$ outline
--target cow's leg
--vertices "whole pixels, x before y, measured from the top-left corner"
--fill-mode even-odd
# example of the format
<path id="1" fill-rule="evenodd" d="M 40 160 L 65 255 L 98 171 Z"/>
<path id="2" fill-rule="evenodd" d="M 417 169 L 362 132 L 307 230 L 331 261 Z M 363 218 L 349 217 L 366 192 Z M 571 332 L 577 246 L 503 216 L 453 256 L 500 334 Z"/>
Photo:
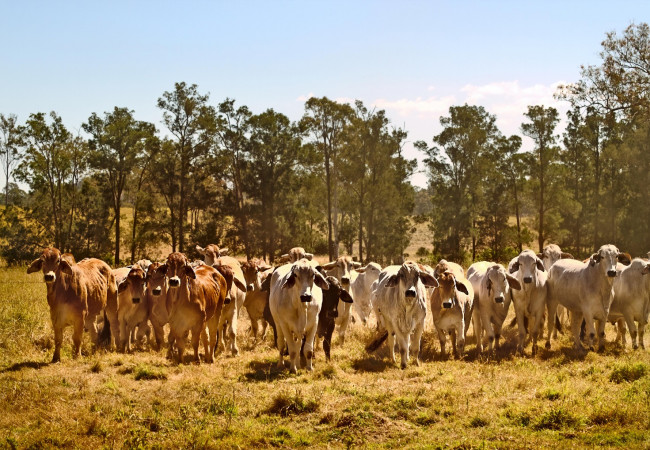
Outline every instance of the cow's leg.
<path id="1" fill-rule="evenodd" d="M 588 346 L 589 350 L 594 351 L 595 349 L 594 342 L 597 335 L 597 331 L 594 325 L 595 318 L 593 316 L 592 312 L 587 310 L 582 313 L 585 323 L 585 328 Z"/>
<path id="2" fill-rule="evenodd" d="M 290 330 L 285 336 L 289 349 L 289 359 L 290 365 L 289 369 L 291 373 L 297 373 L 297 369 L 300 361 L 300 352 L 302 344 L 302 336 L 295 330 Z"/>
<path id="3" fill-rule="evenodd" d="M 488 338 L 488 353 L 492 354 L 494 344 L 495 336 L 495 332 L 491 318 L 488 311 L 486 311 L 481 313 L 481 323 L 484 328 Z"/>
<path id="4" fill-rule="evenodd" d="M 407 367 L 409 356 L 409 338 L 408 340 L 409 335 L 404 336 L 401 332 L 396 332 L 395 337 L 400 355 L 401 359 L 401 363 L 400 365 L 401 369 L 405 369 Z"/>
<path id="5" fill-rule="evenodd" d="M 457 336 L 457 329 L 453 328 L 449 331 L 451 342 L 452 352 L 455 358 L 458 358 Z"/>
<path id="6" fill-rule="evenodd" d="M 436 329 L 438 336 L 440 344 L 440 352 L 442 357 L 445 357 L 446 353 L 446 334 L 445 330 L 442 329 L 437 327 L 436 325 Z"/>
<path id="7" fill-rule="evenodd" d="M 546 304 L 547 310 L 547 331 L 548 329 L 547 340 L 545 346 L 547 350 L 551 350 L 551 338 L 555 331 L 555 320 L 558 306 L 558 302 L 553 298 L 547 298 Z M 556 335 L 553 337 L 556 338 Z"/>
<path id="8" fill-rule="evenodd" d="M 344 313 L 338 329 L 339 342 L 343 347 L 345 340 L 345 335 L 348 327 L 350 316 L 350 304 L 344 302 L 343 307 Z"/>
<path id="9" fill-rule="evenodd" d="M 164 336 L 164 330 L 162 325 L 161 325 L 156 321 L 151 321 L 154 332 L 155 340 L 155 344 L 154 349 L 157 351 L 164 347 L 165 343 Z"/>
<path id="10" fill-rule="evenodd" d="M 638 330 L 639 344 L 641 348 L 645 350 L 644 339 L 644 334 L 646 326 L 646 319 L 643 315 L 639 323 Z"/>
<path id="11" fill-rule="evenodd" d="M 637 337 L 638 333 L 637 328 L 632 312 L 626 308 L 623 312 L 624 319 L 626 324 L 629 331 L 633 349 L 638 349 Z"/>
<path id="12" fill-rule="evenodd" d="M 421 345 L 421 339 L 423 332 L 424 328 L 424 324 L 416 326 L 414 331 L 410 345 L 411 352 L 417 366 L 420 366 L 420 362 L 419 357 Z"/>
<path id="13" fill-rule="evenodd" d="M 204 349 L 204 354 L 205 362 L 208 363 L 212 362 L 211 357 L 208 338 L 207 331 L 205 328 L 201 331 L 200 338 L 200 339 Z"/>
<path id="14" fill-rule="evenodd" d="M 570 318 L 571 330 L 574 341 L 574 348 L 577 350 L 584 350 L 580 338 L 580 330 L 582 323 L 583 318 L 583 314 L 579 311 L 570 311 Z M 593 329 L 593 319 L 591 322 L 591 326 Z"/>
<path id="15" fill-rule="evenodd" d="M 532 318 L 532 323 L 530 329 L 530 334 L 532 338 L 532 356 L 535 356 L 537 353 L 537 342 L 539 338 L 541 333 L 541 329 L 543 326 L 544 313 L 543 309 L 544 307 L 542 304 L 537 310 L 533 311 Z"/>
<path id="16" fill-rule="evenodd" d="M 394 363 L 396 362 L 395 357 L 394 346 L 395 348 L 395 337 L 394 333 L 390 330 L 387 329 L 387 343 L 389 351 L 389 355 L 392 362 Z"/>
<path id="17" fill-rule="evenodd" d="M 266 320 L 262 319 L 260 320 L 262 328 L 260 334 L 260 340 L 263 341 L 264 341 L 268 325 L 268 323 Z"/>
<path id="18" fill-rule="evenodd" d="M 93 353 L 94 353 L 98 344 L 98 335 L 96 321 L 96 314 L 92 315 L 88 314 L 86 316 L 84 327 L 89 331 L 92 345 L 92 349 Z"/>
<path id="19" fill-rule="evenodd" d="M 517 351 L 522 355 L 524 355 L 524 349 L 527 331 L 524 322 L 526 311 L 526 307 L 525 302 L 521 301 L 516 301 L 518 302 L 513 302 L 516 316 L 518 332 L 518 338 Z"/>
<path id="20" fill-rule="evenodd" d="M 464 353 L 466 336 L 466 328 L 464 318 L 461 321 L 460 326 L 458 330 L 458 339 L 457 348 L 458 358 L 461 359 L 464 357 Z"/>
<path id="21" fill-rule="evenodd" d="M 605 331 L 605 327 L 607 322 L 606 319 L 607 314 L 605 312 L 603 319 L 595 319 L 596 325 L 596 330 L 598 338 L 598 351 L 602 351 L 604 349 L 606 340 Z"/>
<path id="22" fill-rule="evenodd" d="M 257 344 L 258 338 L 259 327 L 258 320 L 256 319 L 251 318 L 251 331 L 253 338 L 253 347 Z"/>
<path id="23" fill-rule="evenodd" d="M 55 347 L 53 356 L 52 363 L 56 363 L 60 361 L 60 353 L 62 344 L 63 336 L 63 327 L 57 325 L 53 325 L 54 331 L 54 341 Z"/>
<path id="24" fill-rule="evenodd" d="M 110 325 L 111 337 L 111 348 L 118 349 L 120 342 L 120 327 L 118 319 L 117 311 L 113 311 L 111 308 L 106 307 L 106 315 L 108 319 Z"/>
<path id="25" fill-rule="evenodd" d="M 200 342 L 203 337 L 208 338 L 205 334 L 205 330 L 206 324 L 204 320 L 196 326 L 192 328 L 192 334 L 191 343 L 194 354 L 194 364 L 200 364 L 199 349 Z"/>
<path id="26" fill-rule="evenodd" d="M 614 322 L 610 322 L 615 326 L 617 332 L 615 340 L 616 344 L 621 346 L 621 347 L 625 348 L 625 343 L 626 345 L 625 338 L 626 328 L 625 321 L 622 317 Z"/>
<path id="27" fill-rule="evenodd" d="M 476 305 L 473 312 L 472 317 L 473 328 L 475 336 L 476 342 L 476 349 L 478 354 L 482 354 L 482 335 L 483 333 L 481 319 L 479 310 L 478 305 Z"/>
<path id="28" fill-rule="evenodd" d="M 218 324 L 218 320 L 214 314 L 207 323 L 209 343 L 209 349 L 206 355 L 206 362 L 212 363 L 214 360 L 217 340 Z"/>
<path id="29" fill-rule="evenodd" d="M 276 342 L 279 354 L 278 368 L 284 368 L 284 353 L 286 342 L 283 328 L 284 324 L 277 323 L 275 328 L 276 332 Z"/>
<path id="30" fill-rule="evenodd" d="M 84 327 L 84 317 L 77 317 L 73 325 L 73 331 L 72 338 L 73 344 L 72 357 L 75 359 L 79 357 L 81 353 L 81 347 L 83 335 Z"/>
<path id="31" fill-rule="evenodd" d="M 237 325 L 238 311 L 235 311 L 235 314 L 234 314 L 228 330 L 230 339 L 230 346 L 231 352 L 233 356 L 238 356 L 239 350 L 237 344 Z"/>
<path id="32" fill-rule="evenodd" d="M 331 341 L 335 326 L 333 321 L 326 327 L 325 334 L 323 340 L 323 348 L 326 356 L 326 360 L 329 362 L 331 359 Z M 316 337 L 316 344 L 320 340 Z"/>
<path id="33" fill-rule="evenodd" d="M 313 371 L 314 342 L 317 327 L 316 324 L 311 324 L 313 325 L 305 330 L 305 343 L 303 351 L 303 355 L 306 361 L 306 367 L 308 371 Z"/>

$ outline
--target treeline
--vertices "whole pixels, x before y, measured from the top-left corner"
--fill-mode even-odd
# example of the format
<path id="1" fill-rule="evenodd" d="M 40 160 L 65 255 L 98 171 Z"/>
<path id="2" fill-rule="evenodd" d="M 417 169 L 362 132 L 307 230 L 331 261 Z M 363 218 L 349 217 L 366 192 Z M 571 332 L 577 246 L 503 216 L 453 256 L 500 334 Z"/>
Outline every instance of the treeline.
<path id="1" fill-rule="evenodd" d="M 428 155 L 427 163 L 430 175 L 429 192 L 432 199 L 431 225 L 435 235 L 433 261 L 442 256 L 465 262 L 480 259 L 506 261 L 527 246 L 540 249 L 547 243 L 557 243 L 580 258 L 587 255 L 604 243 L 611 243 L 635 255 L 645 255 L 650 248 L 650 41 L 648 24 L 630 25 L 621 36 L 609 32 L 602 44 L 602 65 L 582 67 L 582 78 L 575 84 L 560 87 L 556 97 L 570 102 L 566 130 L 560 137 L 556 130 L 560 117 L 555 107 L 528 106 L 520 131 L 534 143 L 532 151 L 521 151 L 522 139 L 518 136 L 504 136 L 495 125 L 496 118 L 482 107 L 468 105 L 451 107 L 448 116 L 441 117 L 442 131 L 433 138 L 433 146 L 420 141 L 415 145 Z"/>
<path id="2" fill-rule="evenodd" d="M 369 110 L 360 102 L 342 105 L 325 97 L 308 99 L 302 120 L 295 122 L 271 108 L 257 115 L 230 98 L 212 106 L 208 95 L 200 93 L 198 86 L 180 82 L 158 99 L 164 129 L 137 119 L 133 110 L 119 106 L 102 115 L 94 113 L 80 126 L 84 133 L 73 134 L 56 112 L 31 114 L 24 124 L 20 124 L 15 115 L 0 115 L 1 155 L 6 185 L 0 225 L 1 253 L 7 262 L 30 260 L 43 245 L 53 245 L 78 257 L 99 256 L 113 262 L 157 256 L 162 244 L 168 244 L 173 251 L 193 251 L 195 244 L 217 243 L 249 256 L 262 256 L 271 259 L 297 244 L 337 258 L 340 244 L 351 254 L 353 247 L 360 260 L 389 261 L 400 256 L 409 242 L 409 215 L 414 205 L 414 188 L 407 182 L 417 163 L 401 156 L 406 132 L 391 125 L 384 111 Z M 12 178 L 29 186 L 29 193 L 21 191 Z"/>
<path id="3" fill-rule="evenodd" d="M 607 242 L 635 255 L 650 251 L 650 36 L 648 24 L 630 25 L 620 37 L 613 31 L 603 40 L 600 66 L 583 66 L 580 81 L 560 88 L 556 96 L 571 103 L 565 133 L 558 135 L 559 112 L 543 105 L 529 105 L 521 125 L 521 135 L 532 140 L 533 150 L 522 150 L 522 136 L 503 136 L 496 124 L 496 117 L 479 105 L 452 106 L 440 120 L 442 128 L 431 144 L 420 141 L 414 145 L 427 155 L 429 182 L 427 191 L 417 191 L 407 182 L 417 164 L 401 155 L 408 132 L 392 126 L 384 111 L 369 109 L 361 102 L 342 104 L 324 97 L 307 100 L 303 117 L 297 123 L 272 109 L 256 114 L 229 98 L 215 105 L 194 85 L 178 83 L 158 99 L 163 128 L 136 119 L 133 110 L 118 107 L 102 115 L 94 113 L 81 126 L 82 134 L 71 133 L 57 114 L 34 113 L 22 125 L 14 115 L 0 115 L 0 157 L 5 177 L 5 207 L 0 214 L 0 256 L 10 262 L 30 259 L 42 245 L 54 245 L 79 257 L 98 256 L 110 261 L 156 257 L 162 243 L 177 251 L 192 251 L 194 244 L 219 243 L 247 256 L 264 256 L 270 260 L 296 244 L 334 259 L 341 248 L 363 261 L 391 262 L 401 258 L 413 232 L 411 219 L 429 222 L 434 235 L 434 252 L 421 248 L 417 256 L 434 261 L 441 257 L 467 263 L 479 259 L 505 261 L 529 245 L 537 249 L 553 241 L 580 258 Z M 21 191 L 11 178 L 29 186 L 29 192 Z"/>

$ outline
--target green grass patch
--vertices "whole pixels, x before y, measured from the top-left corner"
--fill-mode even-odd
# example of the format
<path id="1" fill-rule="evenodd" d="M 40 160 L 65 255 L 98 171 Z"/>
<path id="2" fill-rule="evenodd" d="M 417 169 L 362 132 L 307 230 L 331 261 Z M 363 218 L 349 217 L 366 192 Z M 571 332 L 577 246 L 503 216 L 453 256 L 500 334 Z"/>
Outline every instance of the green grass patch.
<path id="1" fill-rule="evenodd" d="M 572 428 L 580 425 L 581 421 L 579 417 L 563 406 L 559 406 L 551 409 L 542 414 L 534 424 L 533 428 L 537 430 L 549 429 L 550 430 L 559 430 L 565 428 Z"/>
<path id="2" fill-rule="evenodd" d="M 275 414 L 285 417 L 293 415 L 310 413 L 318 411 L 319 405 L 318 400 L 305 398 L 302 394 L 300 390 L 296 390 L 294 394 L 289 393 L 285 391 L 278 394 L 273 398 L 271 405 L 267 408 L 266 412 L 270 414 Z"/>
<path id="3" fill-rule="evenodd" d="M 615 365 L 610 375 L 609 380 L 615 383 L 632 382 L 644 377 L 648 373 L 647 366 L 643 363 L 639 362 L 637 363 L 619 363 Z"/>

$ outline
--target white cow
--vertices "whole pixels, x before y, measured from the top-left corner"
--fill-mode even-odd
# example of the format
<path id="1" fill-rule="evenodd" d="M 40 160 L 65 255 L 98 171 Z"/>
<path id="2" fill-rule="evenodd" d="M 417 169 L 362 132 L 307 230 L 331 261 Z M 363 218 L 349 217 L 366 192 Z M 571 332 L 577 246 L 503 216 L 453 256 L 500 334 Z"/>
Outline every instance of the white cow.
<path id="1" fill-rule="evenodd" d="M 519 332 L 518 351 L 523 354 L 527 331 L 533 339 L 532 356 L 536 354 L 538 337 L 543 336 L 543 328 L 544 310 L 547 304 L 547 274 L 543 261 L 531 250 L 525 250 L 509 262 L 508 272 L 516 278 L 521 286 L 520 290 L 511 289 L 511 294 L 514 305 Z M 524 321 L 528 322 L 527 327 Z"/>
<path id="2" fill-rule="evenodd" d="M 381 266 L 376 263 L 372 262 L 363 267 L 353 270 L 350 277 L 350 291 L 351 295 L 354 300 L 353 306 L 354 310 L 358 315 L 364 325 L 366 325 L 372 311 L 371 297 L 372 289 L 372 285 L 379 277 L 381 270 Z"/>
<path id="3" fill-rule="evenodd" d="M 613 285 L 614 289 L 614 297 L 608 315 L 608 320 L 615 323 L 623 318 L 630 331 L 633 349 L 637 349 L 639 344 L 645 350 L 644 333 L 650 311 L 650 266 L 650 262 L 640 258 L 635 258 L 629 266 L 618 264 L 617 269 L 621 274 L 615 278 Z M 624 335 L 625 329 L 624 325 L 619 328 L 623 345 L 625 345 Z M 634 321 L 638 322 L 638 345 L 637 342 L 637 327 Z"/>
<path id="4" fill-rule="evenodd" d="M 366 348 L 370 351 L 377 348 L 387 337 L 391 360 L 395 362 L 394 348 L 396 339 L 401 355 L 401 369 L 406 368 L 409 357 L 409 348 L 413 355 L 416 365 L 420 364 L 419 357 L 421 338 L 424 327 L 426 313 L 427 293 L 426 288 L 439 286 L 437 282 L 433 276 L 420 270 L 417 264 L 412 262 L 406 262 L 400 266 L 395 265 L 389 266 L 382 270 L 379 278 L 375 283 L 375 288 L 372 295 L 372 302 L 378 319 L 378 329 L 385 331 Z"/>
<path id="5" fill-rule="evenodd" d="M 567 252 L 563 252 L 559 246 L 555 244 L 549 244 L 543 248 L 542 253 L 537 253 L 537 257 L 541 259 L 546 270 L 548 272 L 554 263 L 561 259 L 574 259 L 573 255 Z M 557 323 L 558 327 L 562 324 L 564 326 L 568 324 L 568 314 L 566 310 L 563 306 L 559 305 L 557 311 Z M 557 337 L 557 330 L 555 330 L 553 336 L 555 340 Z"/>
<path id="6" fill-rule="evenodd" d="M 322 306 L 322 289 L 329 290 L 329 285 L 325 279 L 307 259 L 302 259 L 294 263 L 281 266 L 276 269 L 271 278 L 269 306 L 276 326 L 279 355 L 278 367 L 284 367 L 284 351 L 286 343 L 289 351 L 290 372 L 296 373 L 299 361 L 302 341 L 305 340 L 303 355 L 306 360 L 306 366 L 309 371 L 313 370 L 312 362 L 314 340 L 318 323 L 318 315 Z"/>
<path id="7" fill-rule="evenodd" d="M 630 263 L 629 255 L 621 253 L 615 245 L 604 245 L 588 259 L 588 263 L 570 259 L 559 260 L 550 268 L 548 282 L 548 332 L 546 348 L 551 349 L 550 338 L 555 328 L 555 316 L 558 303 L 565 306 L 571 315 L 571 327 L 574 339 L 574 345 L 576 349 L 583 349 L 580 339 L 580 328 L 583 318 L 585 319 L 589 348 L 593 350 L 594 340 L 598 331 L 598 350 L 603 349 L 605 340 L 605 326 L 610 307 L 614 296 L 613 281 L 617 274 L 617 262 Z M 594 321 L 598 321 L 598 329 L 594 325 Z"/>
<path id="8" fill-rule="evenodd" d="M 303 258 L 311 261 L 313 258 L 313 253 L 307 253 L 304 248 L 300 247 L 294 247 L 286 254 L 281 255 L 279 259 L 279 263 L 293 263 L 298 261 Z"/>
<path id="9" fill-rule="evenodd" d="M 246 296 L 246 281 L 241 267 L 241 263 L 235 258 L 228 256 L 222 256 L 213 261 L 213 267 L 219 269 L 219 266 L 226 266 L 233 270 L 233 282 L 227 297 L 232 300 L 224 306 L 219 321 L 218 330 L 219 328 L 219 351 L 225 350 L 226 344 L 226 338 L 228 338 L 229 349 L 234 357 L 239 353 L 239 351 L 236 340 L 237 336 L 237 329 L 239 312 L 243 306 Z"/>
<path id="10" fill-rule="evenodd" d="M 473 317 L 474 331 L 477 341 L 477 352 L 482 353 L 482 347 L 483 329 L 487 333 L 489 341 L 488 352 L 492 351 L 494 345 L 498 350 L 501 330 L 511 302 L 511 297 L 509 293 L 511 289 L 521 289 L 519 281 L 510 275 L 502 265 L 496 263 L 483 261 L 472 264 L 468 270 L 467 277 L 474 290 L 474 304 Z"/>
<path id="11" fill-rule="evenodd" d="M 342 287 L 345 291 L 350 292 L 351 270 L 359 268 L 363 265 L 359 262 L 353 261 L 351 257 L 347 256 L 343 256 L 334 261 L 322 265 L 328 276 L 333 276 L 338 279 Z M 349 323 L 350 315 L 350 311 L 352 304 L 340 301 L 337 310 L 338 316 L 335 321 L 341 345 L 343 345 L 345 340 L 345 335 Z M 354 300 L 354 295 L 351 296 Z"/>

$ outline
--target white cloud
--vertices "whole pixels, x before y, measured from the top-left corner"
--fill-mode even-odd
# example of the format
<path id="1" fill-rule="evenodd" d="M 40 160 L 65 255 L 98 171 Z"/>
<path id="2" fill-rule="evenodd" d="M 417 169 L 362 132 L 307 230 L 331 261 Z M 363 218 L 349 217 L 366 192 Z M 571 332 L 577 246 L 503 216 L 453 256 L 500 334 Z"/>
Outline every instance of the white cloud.
<path id="1" fill-rule="evenodd" d="M 306 95 L 302 95 L 296 98 L 296 101 L 303 102 L 305 102 L 311 98 L 314 97 L 314 93 L 312 92 L 311 92 Z"/>
<path id="2" fill-rule="evenodd" d="M 394 111 L 404 117 L 412 114 L 416 114 L 421 118 L 433 118 L 437 119 L 440 115 L 444 115 L 448 112 L 448 108 L 456 102 L 454 95 L 443 97 L 431 97 L 424 99 L 420 97 L 413 100 L 404 98 L 392 101 L 384 99 L 378 99 L 372 103 L 378 107 L 389 111 Z"/>

